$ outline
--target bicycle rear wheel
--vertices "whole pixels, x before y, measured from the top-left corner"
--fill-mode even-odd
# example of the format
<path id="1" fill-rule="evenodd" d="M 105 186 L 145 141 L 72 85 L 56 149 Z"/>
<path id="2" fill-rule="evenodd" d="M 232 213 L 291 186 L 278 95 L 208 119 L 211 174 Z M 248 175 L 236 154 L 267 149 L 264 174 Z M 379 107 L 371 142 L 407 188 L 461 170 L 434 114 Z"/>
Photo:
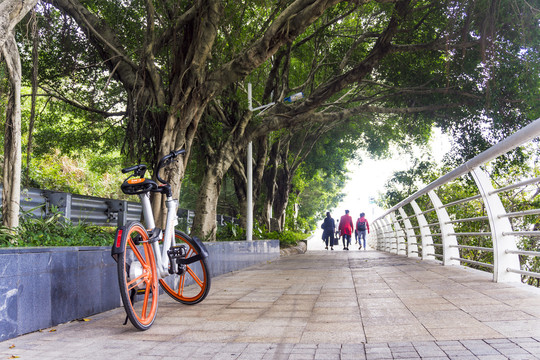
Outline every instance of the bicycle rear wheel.
<path id="1" fill-rule="evenodd" d="M 126 313 L 132 324 L 139 330 L 147 330 L 153 323 L 157 313 L 159 293 L 157 283 L 158 276 L 157 274 L 154 254 L 152 246 L 148 241 L 148 235 L 144 227 L 140 223 L 134 222 L 126 226 L 122 242 L 123 252 L 119 254 L 118 269 L 118 276 L 121 296 Z"/>
<path id="2" fill-rule="evenodd" d="M 159 280 L 161 286 L 166 293 L 174 299 L 179 302 L 190 305 L 198 303 L 205 299 L 210 289 L 211 280 L 206 258 L 202 258 L 192 263 L 184 265 L 179 265 L 180 269 L 179 274 L 174 274 Z M 176 246 L 184 246 L 186 254 L 184 259 L 188 259 L 199 254 L 198 248 L 195 244 L 191 237 L 179 231 L 175 231 L 175 240 Z"/>

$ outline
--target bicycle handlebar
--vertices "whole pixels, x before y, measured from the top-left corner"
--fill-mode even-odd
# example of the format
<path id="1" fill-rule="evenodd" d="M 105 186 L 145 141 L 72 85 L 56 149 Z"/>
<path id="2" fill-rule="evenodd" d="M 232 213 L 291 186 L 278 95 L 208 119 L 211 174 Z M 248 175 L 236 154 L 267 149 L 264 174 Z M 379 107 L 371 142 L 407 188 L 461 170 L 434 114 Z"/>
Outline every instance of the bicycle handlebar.
<path id="1" fill-rule="evenodd" d="M 145 172 L 147 168 L 146 165 L 140 164 L 139 165 L 135 165 L 127 168 L 121 169 L 122 173 L 127 173 L 133 171 L 138 171 L 142 170 L 143 172 L 143 177 Z M 139 174 L 134 174 L 137 175 Z"/>
<path id="2" fill-rule="evenodd" d="M 166 155 L 159 161 L 158 166 L 156 170 L 156 178 L 162 183 L 167 185 L 169 183 L 162 179 L 159 175 L 160 170 L 164 167 L 172 163 L 176 157 L 180 155 L 185 153 L 186 151 L 184 148 L 179 150 L 174 150 L 170 153 Z M 122 173 L 134 172 L 133 176 L 137 176 L 143 178 L 145 173 L 147 169 L 147 166 L 143 164 L 138 164 L 140 165 L 135 165 L 127 168 L 121 169 Z"/>
<path id="3" fill-rule="evenodd" d="M 158 166 L 156 170 L 156 176 L 157 180 L 164 184 L 168 184 L 168 182 L 164 180 L 160 177 L 159 173 L 161 169 L 162 168 L 172 163 L 175 158 L 179 155 L 186 153 L 185 149 L 179 149 L 181 150 L 176 150 L 170 151 L 172 152 L 167 155 L 166 155 L 159 161 Z"/>

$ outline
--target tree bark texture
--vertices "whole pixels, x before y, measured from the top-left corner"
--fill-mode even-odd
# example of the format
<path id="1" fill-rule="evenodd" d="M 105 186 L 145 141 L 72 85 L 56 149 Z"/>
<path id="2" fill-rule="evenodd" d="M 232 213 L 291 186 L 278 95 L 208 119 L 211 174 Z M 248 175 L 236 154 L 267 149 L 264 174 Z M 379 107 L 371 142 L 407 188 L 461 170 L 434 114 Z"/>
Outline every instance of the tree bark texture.
<path id="1" fill-rule="evenodd" d="M 234 146 L 232 142 L 226 142 L 220 151 L 216 152 L 216 156 L 210 156 L 207 162 L 202 182 L 200 188 L 197 202 L 195 210 L 196 215 L 193 221 L 193 225 L 192 232 L 201 235 L 207 240 L 215 240 L 216 232 L 216 228 L 217 206 L 222 182 L 226 172 L 231 166 L 237 157 L 239 149 Z"/>
<path id="2" fill-rule="evenodd" d="M 4 226 L 13 229 L 19 225 L 20 198 L 21 174 L 21 158 L 22 154 L 21 143 L 21 64 L 18 50 L 13 32 L 5 40 L 0 47 L 8 68 L 10 89 L 6 110 L 6 120 L 4 132 L 4 161 L 3 166 L 4 170 L 2 202 L 2 222 Z"/>
<path id="3" fill-rule="evenodd" d="M 7 65 L 10 89 L 6 110 L 6 120 L 4 132 L 4 172 L 2 202 L 2 224 L 12 229 L 19 225 L 21 170 L 21 159 L 22 155 L 21 142 L 21 67 L 19 54 L 13 31 L 15 27 L 35 5 L 37 0 L 22 1 L 18 0 L 1 0 L 0 5 L 0 50 Z"/>
<path id="4" fill-rule="evenodd" d="M 35 5 L 37 2 L 37 0 L 29 0 L 25 1 L 21 0 L 0 0 L 0 48 L 2 48 L 4 43 L 12 34 L 14 28 Z"/>

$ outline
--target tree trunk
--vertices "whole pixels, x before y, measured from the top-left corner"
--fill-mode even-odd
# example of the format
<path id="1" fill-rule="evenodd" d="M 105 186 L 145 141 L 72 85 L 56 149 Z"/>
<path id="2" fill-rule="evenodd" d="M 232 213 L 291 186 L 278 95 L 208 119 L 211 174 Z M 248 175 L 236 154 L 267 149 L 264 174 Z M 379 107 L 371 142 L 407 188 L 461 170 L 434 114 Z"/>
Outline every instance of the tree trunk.
<path id="1" fill-rule="evenodd" d="M 32 87 L 31 102 L 31 112 L 29 122 L 28 133 L 27 150 L 26 155 L 27 159 L 26 164 L 26 182 L 25 186 L 29 187 L 30 178 L 31 158 L 33 143 L 33 132 L 36 116 L 36 103 L 38 87 L 38 39 L 39 35 L 38 30 L 36 13 L 35 8 L 32 12 L 32 38 L 33 42 L 32 49 L 32 55 L 33 67 L 31 83 Z"/>
<path id="2" fill-rule="evenodd" d="M 196 206 L 195 213 L 196 215 L 193 222 L 192 234 L 203 236 L 205 241 L 215 240 L 216 236 L 216 226 L 217 206 L 222 180 L 222 176 L 218 175 L 217 165 L 212 166 L 208 166 L 202 181 Z"/>
<path id="3" fill-rule="evenodd" d="M 277 189 L 277 185 L 276 180 L 278 171 L 279 163 L 279 154 L 281 142 L 279 138 L 272 146 L 269 156 L 268 164 L 267 164 L 264 175 L 264 183 L 266 192 L 262 210 L 262 218 L 269 231 L 271 231 L 271 219 L 273 216 L 272 211 L 274 203 L 275 196 Z"/>
<path id="4" fill-rule="evenodd" d="M 218 152 L 215 156 L 210 156 L 206 168 L 200 188 L 195 211 L 195 217 L 193 221 L 192 233 L 197 236 L 201 236 L 206 240 L 214 241 L 216 238 L 216 226 L 217 206 L 222 182 L 226 172 L 231 166 L 236 156 L 241 150 L 239 147 L 235 152 L 231 143 L 227 143 L 222 150 Z"/>
<path id="5" fill-rule="evenodd" d="M 285 227 L 286 213 L 286 209 L 288 204 L 289 196 L 292 185 L 292 174 L 289 169 L 285 160 L 284 164 L 284 168 L 280 172 L 277 183 L 277 189 L 273 203 L 274 203 L 274 216 L 278 221 L 279 231 L 283 231 Z"/>
<path id="6" fill-rule="evenodd" d="M 21 64 L 18 50 L 13 32 L 2 43 L 1 50 L 4 58 L 6 62 L 9 76 L 10 91 L 6 109 L 6 118 L 4 134 L 4 169 L 2 203 L 2 221 L 3 225 L 11 229 L 16 228 L 19 224 L 20 198 L 21 172 L 21 104 L 20 100 L 21 90 Z"/>
<path id="7" fill-rule="evenodd" d="M 4 43 L 12 34 L 14 28 L 24 17 L 36 4 L 38 0 L 30 0 L 26 1 L 16 0 L 2 0 L 0 3 L 0 49 L 2 49 Z"/>
<path id="8" fill-rule="evenodd" d="M 256 205 L 263 187 L 263 180 L 266 168 L 268 145 L 267 136 L 262 136 L 255 141 L 254 152 L 256 153 L 252 179 L 254 213 L 256 213 L 257 206 Z M 232 165 L 231 169 L 235 187 L 235 192 L 240 209 L 239 210 L 240 216 L 241 214 L 242 223 L 246 224 L 247 196 L 247 176 L 245 162 L 247 161 L 245 152 L 243 152 Z M 265 223 L 259 215 L 257 221 Z"/>
<path id="9" fill-rule="evenodd" d="M 232 164 L 231 168 L 233 177 L 235 192 L 239 208 L 239 212 L 242 223 L 246 225 L 247 213 L 247 179 L 246 168 L 240 159 L 238 159 Z M 247 157 L 243 154 L 239 156 L 244 159 Z"/>

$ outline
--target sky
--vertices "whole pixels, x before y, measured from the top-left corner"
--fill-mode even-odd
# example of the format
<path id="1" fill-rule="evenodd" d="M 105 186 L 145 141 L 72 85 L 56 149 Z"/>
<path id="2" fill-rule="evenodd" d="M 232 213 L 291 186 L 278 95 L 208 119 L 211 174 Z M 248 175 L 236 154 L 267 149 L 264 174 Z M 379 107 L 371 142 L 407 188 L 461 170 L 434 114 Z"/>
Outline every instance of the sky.
<path id="1" fill-rule="evenodd" d="M 345 186 L 345 198 L 332 213 L 332 217 L 338 219 L 344 214 L 346 209 L 350 211 L 350 215 L 356 220 L 361 212 L 365 212 L 367 220 L 371 222 L 384 213 L 385 209 L 380 208 L 370 200 L 371 197 L 377 198 L 380 193 L 384 192 L 384 186 L 395 171 L 406 170 L 411 166 L 411 161 L 408 156 L 395 153 L 391 159 L 377 160 L 370 159 L 365 153 L 362 157 L 363 161 L 361 165 L 349 163 L 350 175 L 350 179 Z M 443 156 L 450 150 L 450 141 L 436 128 L 431 145 L 432 153 L 437 162 L 441 161 Z M 419 152 L 420 150 L 416 148 L 411 151 Z"/>

